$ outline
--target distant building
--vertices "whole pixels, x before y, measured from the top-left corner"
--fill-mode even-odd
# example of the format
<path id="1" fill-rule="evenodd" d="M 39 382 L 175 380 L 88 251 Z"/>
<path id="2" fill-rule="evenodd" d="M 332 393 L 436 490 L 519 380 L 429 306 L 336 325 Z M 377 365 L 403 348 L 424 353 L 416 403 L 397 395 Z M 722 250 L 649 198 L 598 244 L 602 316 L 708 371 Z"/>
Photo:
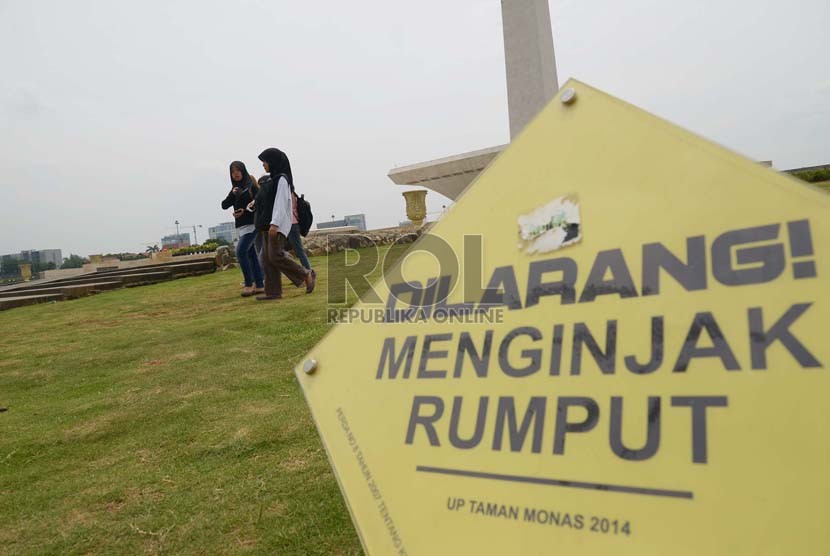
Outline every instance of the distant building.
<path id="1" fill-rule="evenodd" d="M 0 274 L 7 274 L 11 272 L 10 268 L 13 261 L 18 261 L 19 254 L 9 254 L 0 256 Z M 15 273 L 17 268 L 16 262 L 13 266 Z"/>
<path id="2" fill-rule="evenodd" d="M 365 214 L 349 215 L 345 216 L 342 220 L 335 220 L 327 222 L 319 222 L 317 225 L 317 229 L 324 229 L 349 226 L 353 226 L 357 228 L 361 231 L 366 231 L 367 229 L 366 225 Z"/>
<path id="3" fill-rule="evenodd" d="M 235 243 L 238 239 L 237 229 L 234 222 L 224 222 L 226 223 L 221 223 L 216 226 L 208 228 L 209 239 L 222 239 L 229 243 Z"/>
<path id="4" fill-rule="evenodd" d="M 347 226 L 354 226 L 363 231 L 367 231 L 365 216 L 365 214 L 360 214 L 352 215 L 348 215 L 344 217 Z"/>
<path id="5" fill-rule="evenodd" d="M 25 263 L 29 263 L 35 266 L 44 266 L 50 263 L 54 263 L 55 268 L 59 268 L 63 262 L 62 253 L 60 249 L 46 249 L 42 250 L 25 250 L 18 253 L 0 256 L 0 261 L 5 262 L 17 261 Z"/>
<path id="6" fill-rule="evenodd" d="M 47 249 L 38 251 L 38 262 L 42 265 L 52 263 L 54 263 L 56 268 L 59 268 L 62 264 L 63 260 L 62 255 L 62 251 L 59 249 Z"/>
<path id="7" fill-rule="evenodd" d="M 345 220 L 332 220 L 334 221 L 322 222 L 317 222 L 317 229 L 326 229 L 346 226 Z"/>
<path id="8" fill-rule="evenodd" d="M 162 249 L 176 249 L 184 247 L 188 247 L 191 245 L 190 240 L 190 233 L 181 233 L 177 235 L 175 234 L 161 237 Z"/>

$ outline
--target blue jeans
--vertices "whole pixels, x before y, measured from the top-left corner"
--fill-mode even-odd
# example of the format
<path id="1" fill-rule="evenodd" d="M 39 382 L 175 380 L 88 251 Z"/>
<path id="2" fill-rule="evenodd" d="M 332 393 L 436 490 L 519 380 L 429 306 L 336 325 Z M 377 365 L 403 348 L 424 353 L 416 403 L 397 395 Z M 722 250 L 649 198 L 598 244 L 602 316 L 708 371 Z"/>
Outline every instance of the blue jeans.
<path id="1" fill-rule="evenodd" d="M 254 241 L 254 248 L 256 253 L 257 259 L 259 263 L 261 268 L 264 268 L 263 260 L 262 255 L 262 236 L 257 229 L 254 233 L 256 237 Z"/>
<path id="2" fill-rule="evenodd" d="M 287 238 L 293 249 L 294 253 L 304 268 L 311 271 L 311 266 L 303 247 L 299 228 L 298 224 L 292 224 L 291 229 Z"/>
<path id="3" fill-rule="evenodd" d="M 240 237 L 237 243 L 236 252 L 236 256 L 243 274 L 246 287 L 250 287 L 255 284 L 256 288 L 264 288 L 263 273 L 254 245 L 254 241 L 258 234 L 255 232 L 251 232 Z"/>

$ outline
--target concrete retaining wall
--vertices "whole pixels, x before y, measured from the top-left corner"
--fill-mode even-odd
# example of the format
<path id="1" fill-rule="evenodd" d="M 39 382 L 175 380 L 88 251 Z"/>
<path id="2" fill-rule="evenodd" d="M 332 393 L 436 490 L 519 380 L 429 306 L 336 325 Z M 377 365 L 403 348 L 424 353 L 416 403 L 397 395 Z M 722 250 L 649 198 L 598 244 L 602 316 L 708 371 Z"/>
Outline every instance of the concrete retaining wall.
<path id="1" fill-rule="evenodd" d="M 84 274 L 85 270 L 82 268 L 75 268 L 71 269 L 65 269 L 47 270 L 42 273 L 43 279 L 48 280 L 58 279 L 63 278 L 68 278 Z"/>

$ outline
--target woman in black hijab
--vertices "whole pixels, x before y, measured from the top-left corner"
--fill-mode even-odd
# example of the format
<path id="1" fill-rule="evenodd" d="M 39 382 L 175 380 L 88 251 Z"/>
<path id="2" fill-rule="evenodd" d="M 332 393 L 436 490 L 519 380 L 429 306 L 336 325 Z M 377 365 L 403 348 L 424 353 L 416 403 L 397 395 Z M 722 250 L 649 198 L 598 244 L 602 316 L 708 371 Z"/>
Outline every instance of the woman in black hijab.
<path id="1" fill-rule="evenodd" d="M 306 284 L 306 293 L 311 293 L 315 287 L 316 277 L 314 271 L 308 271 L 288 257 L 285 251 L 286 240 L 292 226 L 293 214 L 292 198 L 293 194 L 293 179 L 289 159 L 280 149 L 268 148 L 258 156 L 270 178 L 263 181 L 256 199 L 255 225 L 262 241 L 262 260 L 265 277 L 265 295 L 258 296 L 257 300 L 267 300 L 280 299 L 282 295 L 281 276 L 283 272 L 296 287 Z"/>
<path id="2" fill-rule="evenodd" d="M 243 274 L 245 286 L 241 295 L 247 297 L 264 292 L 263 273 L 254 246 L 256 231 L 254 224 L 254 213 L 245 209 L 256 196 L 258 189 L 255 179 L 249 174 L 244 164 L 239 161 L 235 161 L 230 164 L 231 189 L 222 204 L 222 209 L 234 208 L 233 214 L 238 237 L 236 248 L 236 256 Z"/>

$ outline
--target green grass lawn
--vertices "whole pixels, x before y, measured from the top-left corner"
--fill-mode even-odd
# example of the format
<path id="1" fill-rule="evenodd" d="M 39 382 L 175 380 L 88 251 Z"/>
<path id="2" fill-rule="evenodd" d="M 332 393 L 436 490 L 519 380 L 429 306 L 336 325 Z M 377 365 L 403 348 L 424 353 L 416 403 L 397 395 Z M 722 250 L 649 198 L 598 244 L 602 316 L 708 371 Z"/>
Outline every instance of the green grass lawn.
<path id="1" fill-rule="evenodd" d="M 241 273 L 235 270 L 144 287 L 115 291 L 79 300 L 28 307 L 0 313 L 0 406 L 9 408 L 0 415 L 0 545 L 4 554 L 239 554 L 361 554 L 360 545 L 292 369 L 327 330 L 325 258 L 311 259 L 318 272 L 318 291 L 311 295 L 289 286 L 282 301 L 264 303 L 239 297 Z"/>

